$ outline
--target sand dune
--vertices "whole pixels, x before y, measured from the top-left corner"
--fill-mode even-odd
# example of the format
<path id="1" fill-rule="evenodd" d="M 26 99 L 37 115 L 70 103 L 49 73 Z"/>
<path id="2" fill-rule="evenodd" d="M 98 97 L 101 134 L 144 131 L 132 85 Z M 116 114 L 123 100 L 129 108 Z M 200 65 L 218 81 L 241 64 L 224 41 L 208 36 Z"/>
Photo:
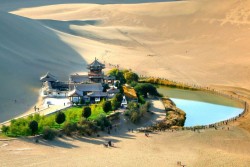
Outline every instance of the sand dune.
<path id="1" fill-rule="evenodd" d="M 38 86 L 37 77 L 46 71 L 50 71 L 61 77 L 73 72 L 85 71 L 85 62 L 91 62 L 95 56 L 106 63 L 119 64 L 121 67 L 135 69 L 138 73 L 152 76 L 163 77 L 180 81 L 205 85 L 215 84 L 241 87 L 249 89 L 250 77 L 250 53 L 248 44 L 250 37 L 249 24 L 250 6 L 249 1 L 207 1 L 180 1 L 174 2 L 144 1 L 99 1 L 91 2 L 86 0 L 62 1 L 50 1 L 46 0 L 26 1 L 15 0 L 10 2 L 5 0 L 0 2 L 1 17 L 0 22 L 1 33 L 0 52 L 3 58 L 1 69 L 5 80 L 3 84 L 5 92 L 0 96 L 4 101 L 1 108 L 1 112 L 10 113 L 4 110 L 10 104 L 12 99 L 27 93 L 26 100 L 31 105 L 35 100 L 29 96 L 27 89 L 33 86 L 34 90 L 32 97 L 37 97 Z M 18 82 L 26 88 L 8 86 L 10 79 L 14 83 Z M 13 76 L 7 75 L 5 71 L 10 71 Z M 19 110 L 24 113 L 24 108 Z M 19 73 L 25 68 L 24 72 Z M 10 91 L 19 93 L 10 93 Z"/>
<path id="2" fill-rule="evenodd" d="M 0 106 L 0 122 L 26 111 L 33 105 L 35 104 L 38 98 L 38 89 L 40 86 L 39 77 L 47 71 L 50 71 L 56 74 L 60 79 L 67 79 L 66 76 L 70 73 L 80 69 L 85 70 L 85 60 L 67 44 L 60 40 L 58 36 L 49 29 L 40 24 L 39 22 L 11 14 L 0 12 L 0 53 L 1 63 L 0 67 L 1 83 L 1 93 L 0 97 L 1 101 Z M 17 102 L 13 103 L 16 98 Z"/>

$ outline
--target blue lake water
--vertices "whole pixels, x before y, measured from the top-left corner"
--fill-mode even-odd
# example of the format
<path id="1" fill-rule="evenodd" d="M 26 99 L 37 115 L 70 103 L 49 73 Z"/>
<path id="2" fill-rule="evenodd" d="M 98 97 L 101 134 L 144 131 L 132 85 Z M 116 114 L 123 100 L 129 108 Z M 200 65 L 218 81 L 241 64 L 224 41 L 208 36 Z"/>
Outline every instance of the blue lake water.
<path id="1" fill-rule="evenodd" d="M 225 120 L 236 116 L 240 114 L 243 110 L 242 104 L 234 100 L 232 100 L 228 98 L 217 95 L 212 94 L 207 92 L 199 91 L 184 90 L 180 89 L 172 88 L 162 86 L 158 88 L 159 92 L 173 100 L 177 107 L 181 109 L 186 112 L 186 117 L 185 126 L 207 125 L 210 124 Z"/>
<path id="2" fill-rule="evenodd" d="M 181 109 L 186 112 L 186 117 L 185 126 L 186 126 L 207 125 L 231 118 L 236 116 L 240 114 L 243 110 L 242 108 L 239 108 L 221 105 L 204 102 L 188 100 L 173 98 L 170 99 L 173 100 L 177 107 Z"/>

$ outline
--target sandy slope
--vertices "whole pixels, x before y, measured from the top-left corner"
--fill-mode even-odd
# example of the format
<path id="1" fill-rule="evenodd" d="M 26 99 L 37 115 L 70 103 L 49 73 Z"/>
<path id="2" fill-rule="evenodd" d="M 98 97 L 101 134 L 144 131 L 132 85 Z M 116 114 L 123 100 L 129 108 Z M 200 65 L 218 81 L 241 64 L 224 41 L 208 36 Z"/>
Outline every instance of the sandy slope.
<path id="1" fill-rule="evenodd" d="M 85 60 L 67 44 L 61 41 L 59 37 L 49 29 L 40 24 L 39 22 L 11 14 L 0 12 L 0 54 L 1 61 L 0 72 L 1 78 L 0 113 L 1 113 L 0 122 L 10 118 L 26 110 L 38 100 L 38 90 L 41 84 L 39 82 L 39 77 L 47 71 L 52 71 L 60 77 L 64 75 L 66 76 L 70 73 L 79 69 L 85 70 Z M 16 98 L 17 102 L 13 103 Z"/>
<path id="2" fill-rule="evenodd" d="M 223 84 L 249 88 L 250 71 L 249 66 L 250 59 L 248 46 L 250 33 L 249 28 L 250 24 L 249 15 L 249 10 L 250 6 L 249 1 L 225 1 L 221 2 L 213 1 L 182 1 L 178 2 L 137 4 L 96 5 L 98 4 L 67 4 L 46 6 L 23 9 L 13 11 L 14 13 L 35 19 L 46 19 L 43 23 L 57 30 L 69 35 L 73 35 L 80 38 L 69 37 L 65 41 L 73 44 L 82 55 L 94 54 L 101 59 L 105 53 L 104 49 L 109 51 L 106 60 L 114 64 L 119 64 L 139 71 L 144 74 L 168 77 L 169 78 L 189 82 L 191 81 L 202 84 Z M 84 49 L 89 49 L 88 43 L 82 43 L 86 38 L 97 43 L 100 52 L 94 52 L 86 53 Z M 94 24 L 76 25 L 68 20 L 91 20 Z M 129 62 L 133 61 L 133 64 L 124 62 L 123 56 Z M 59 24 L 57 20 L 67 21 Z M 63 29 L 67 25 L 68 29 Z M 88 1 L 81 1 L 88 3 Z"/>

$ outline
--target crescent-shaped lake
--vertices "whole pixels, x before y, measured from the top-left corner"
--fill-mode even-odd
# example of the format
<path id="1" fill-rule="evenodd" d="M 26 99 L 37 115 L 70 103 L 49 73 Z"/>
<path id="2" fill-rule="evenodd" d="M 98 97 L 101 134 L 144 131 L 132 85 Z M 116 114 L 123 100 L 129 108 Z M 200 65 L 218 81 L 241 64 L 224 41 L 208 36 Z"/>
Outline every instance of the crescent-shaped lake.
<path id="1" fill-rule="evenodd" d="M 177 107 L 185 111 L 186 115 L 186 120 L 184 126 L 189 127 L 187 126 L 207 125 L 215 123 L 221 121 L 226 120 L 239 115 L 244 110 L 243 105 L 239 102 L 226 97 L 214 94 L 204 91 L 182 90 L 184 89 L 171 88 L 164 86 L 159 86 L 157 89 L 159 93 L 164 94 L 162 95 L 167 96 L 172 100 L 173 100 Z"/>

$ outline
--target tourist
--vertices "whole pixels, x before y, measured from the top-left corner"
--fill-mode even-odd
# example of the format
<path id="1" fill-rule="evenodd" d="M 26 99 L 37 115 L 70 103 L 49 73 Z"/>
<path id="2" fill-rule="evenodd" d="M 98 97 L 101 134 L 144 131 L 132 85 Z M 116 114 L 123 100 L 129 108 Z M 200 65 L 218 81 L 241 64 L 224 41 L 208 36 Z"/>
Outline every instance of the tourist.
<path id="1" fill-rule="evenodd" d="M 113 145 L 112 146 L 112 141 L 110 140 L 109 139 L 108 144 L 111 148 Z"/>

